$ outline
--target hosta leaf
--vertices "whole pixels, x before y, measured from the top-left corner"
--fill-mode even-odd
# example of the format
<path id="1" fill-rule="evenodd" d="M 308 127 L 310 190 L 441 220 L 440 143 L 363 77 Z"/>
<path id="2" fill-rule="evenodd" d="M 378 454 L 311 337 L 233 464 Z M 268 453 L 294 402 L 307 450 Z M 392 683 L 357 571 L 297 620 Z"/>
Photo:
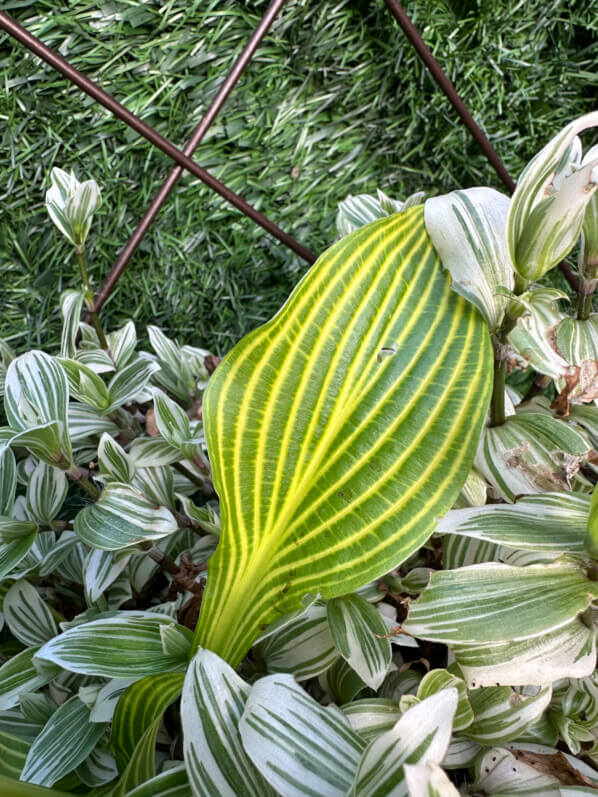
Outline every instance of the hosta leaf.
<path id="1" fill-rule="evenodd" d="M 23 781 L 46 786 L 51 786 L 84 761 L 104 733 L 105 725 L 89 722 L 89 709 L 76 695 L 57 709 L 34 742 L 29 751 L 21 777 Z"/>
<path id="2" fill-rule="evenodd" d="M 457 705 L 457 691 L 453 689 L 445 689 L 409 709 L 392 728 L 370 743 L 363 754 L 355 780 L 354 791 L 355 797 L 407 797 L 409 793 L 404 777 L 404 764 L 413 764 L 440 763 L 446 753 L 452 732 L 452 721 Z"/>
<path id="3" fill-rule="evenodd" d="M 384 679 L 390 665 L 392 656 L 390 643 L 386 637 L 387 631 L 386 626 L 377 610 L 360 596 L 352 594 L 330 600 L 327 605 L 327 615 L 331 633 L 338 651 L 366 684 L 376 691 Z"/>
<path id="4" fill-rule="evenodd" d="M 58 630 L 53 616 L 35 588 L 27 580 L 21 579 L 11 586 L 4 598 L 2 609 L 6 622 L 12 634 L 24 644 L 28 646 L 42 645 L 57 634 Z"/>
<path id="5" fill-rule="evenodd" d="M 254 684 L 249 694 L 239 726 L 243 747 L 255 765 L 277 792 L 288 797 L 306 797 L 316 794 L 331 797 L 345 797 L 352 784 L 365 743 L 351 728 L 340 712 L 325 709 L 304 691 L 289 675 L 280 674 L 263 678 Z"/>
<path id="6" fill-rule="evenodd" d="M 405 765 L 404 769 L 405 775 L 405 781 L 408 788 L 409 797 L 459 797 L 459 792 L 451 782 L 446 774 L 441 767 L 434 763 L 424 764 Z"/>
<path id="7" fill-rule="evenodd" d="M 11 658 L 0 667 L 0 711 L 4 711 L 18 705 L 20 694 L 35 691 L 49 682 L 58 674 L 59 670 L 51 665 L 43 668 L 39 671 L 33 664 L 33 657 L 37 651 L 37 647 L 27 648 Z"/>
<path id="8" fill-rule="evenodd" d="M 133 755 L 136 747 L 149 726 L 164 713 L 165 709 L 182 693 L 184 673 L 163 673 L 145 677 L 130 686 L 118 701 L 112 723 L 111 746 L 114 751 L 119 769 L 122 772 Z"/>
<path id="9" fill-rule="evenodd" d="M 67 409 L 69 394 L 66 374 L 56 359 L 36 350 L 21 355 L 11 362 L 6 375 L 4 408 L 11 428 L 19 432 L 56 421 L 59 425 L 59 438 L 65 454 L 70 454 L 70 443 L 67 431 Z"/>
<path id="10" fill-rule="evenodd" d="M 176 531 L 178 527 L 177 521 L 165 506 L 157 506 L 136 490 L 126 484 L 112 483 L 106 486 L 99 499 L 79 512 L 75 519 L 74 528 L 78 536 L 90 546 L 106 550 L 117 550 L 143 541 L 159 539 Z"/>
<path id="11" fill-rule="evenodd" d="M 421 206 L 364 227 L 340 241 L 321 257 L 274 319 L 242 340 L 222 362 L 210 380 L 204 398 L 205 431 L 216 488 L 221 500 L 223 530 L 219 547 L 212 559 L 196 640 L 236 664 L 259 634 L 259 628 L 281 613 L 296 608 L 303 594 L 319 591 L 326 600 L 350 592 L 393 568 L 416 550 L 431 533 L 436 518 L 450 508 L 467 476 L 487 405 L 490 376 L 489 340 L 486 328 L 476 311 L 450 289 L 450 278 L 439 263 L 424 228 Z"/>
<path id="12" fill-rule="evenodd" d="M 141 784 L 130 791 L 127 791 L 124 797 L 192 797 L 192 793 L 186 769 L 184 765 L 170 768 Z"/>
<path id="13" fill-rule="evenodd" d="M 16 460 L 14 454 L 8 445 L 0 441 L 0 515 L 6 516 L 11 514 L 13 508 L 17 482 Z"/>
<path id="14" fill-rule="evenodd" d="M 518 738 L 530 726 L 537 721 L 548 706 L 552 695 L 552 687 L 548 685 L 531 689 L 522 693 L 516 692 L 509 686 L 490 687 L 470 690 L 469 697 L 474 714 L 473 722 L 461 734 L 482 745 L 487 746 L 506 743 Z"/>
<path id="15" fill-rule="evenodd" d="M 68 484 L 66 474 L 62 471 L 43 462 L 39 462 L 30 476 L 26 494 L 27 508 L 30 515 L 37 523 L 44 525 L 50 525 L 60 510 L 68 492 Z"/>
<path id="16" fill-rule="evenodd" d="M 476 306 L 493 331 L 500 326 L 506 307 L 506 299 L 495 292 L 499 286 L 513 290 L 514 284 L 514 272 L 507 246 L 505 232 L 509 198 L 492 188 L 471 188 L 428 199 L 425 204 L 424 214 L 427 231 L 445 267 L 452 275 L 454 289 Z"/>
<path id="17" fill-rule="evenodd" d="M 320 603 L 309 607 L 303 615 L 293 620 L 280 630 L 270 634 L 254 648 L 254 653 L 264 661 L 269 673 L 283 672 L 292 673 L 298 681 L 314 677 L 328 669 L 338 656 L 328 625 L 326 607 Z"/>
<path id="18" fill-rule="evenodd" d="M 52 662 L 72 672 L 114 678 L 139 678 L 148 675 L 178 670 L 185 664 L 184 660 L 165 654 L 163 650 L 160 629 L 163 624 L 173 624 L 173 619 L 157 613 L 143 612 L 119 612 L 116 617 L 107 617 L 76 626 L 51 640 L 38 651 L 37 658 Z"/>
<path id="19" fill-rule="evenodd" d="M 519 549 L 552 552 L 567 552 L 582 551 L 587 529 L 590 499 L 586 494 L 562 493 L 545 493 L 525 497 L 513 505 L 494 504 L 451 511 L 440 521 L 436 529 L 437 533 L 462 535 Z"/>
<path id="20" fill-rule="evenodd" d="M 61 337 L 61 343 L 60 356 L 64 358 L 71 358 L 75 356 L 76 352 L 76 340 L 83 306 L 85 299 L 85 295 L 83 290 L 67 290 L 62 292 L 60 299 L 60 303 L 63 320 L 63 325 Z"/>
<path id="21" fill-rule="evenodd" d="M 553 564 L 532 566 L 521 568 L 492 563 L 467 567 L 454 571 L 437 572 L 432 577 L 430 584 L 418 601 L 412 604 L 403 628 L 414 636 L 446 643 L 490 643 L 531 638 L 564 626 L 587 608 L 597 590 L 576 565 L 560 561 Z"/>
<path id="22" fill-rule="evenodd" d="M 353 701 L 342 706 L 342 710 L 347 718 L 352 729 L 362 738 L 366 741 L 370 741 L 394 726 L 400 717 L 401 713 L 395 700 L 380 698 L 372 698 Z"/>
<path id="23" fill-rule="evenodd" d="M 452 650 L 470 687 L 534 683 L 549 683 L 565 677 L 583 677 L 593 672 L 596 659 L 596 632 L 576 618 L 572 622 L 545 634 L 516 642 L 511 640 L 503 643 L 482 643 L 475 645 L 453 645 Z"/>
<path id="24" fill-rule="evenodd" d="M 472 723 L 474 716 L 467 690 L 464 680 L 444 669 L 434 669 L 427 673 L 420 682 L 417 693 L 417 697 L 422 700 L 447 688 L 453 688 L 457 689 L 458 695 L 458 703 L 453 722 L 453 731 L 459 731 L 465 729 Z"/>
<path id="25" fill-rule="evenodd" d="M 249 694 L 250 688 L 227 663 L 208 650 L 200 649 L 192 660 L 185 677 L 181 706 L 184 741 L 184 756 L 187 770 L 194 797 L 268 797 L 270 790 L 252 764 L 241 745 L 239 722 Z"/>

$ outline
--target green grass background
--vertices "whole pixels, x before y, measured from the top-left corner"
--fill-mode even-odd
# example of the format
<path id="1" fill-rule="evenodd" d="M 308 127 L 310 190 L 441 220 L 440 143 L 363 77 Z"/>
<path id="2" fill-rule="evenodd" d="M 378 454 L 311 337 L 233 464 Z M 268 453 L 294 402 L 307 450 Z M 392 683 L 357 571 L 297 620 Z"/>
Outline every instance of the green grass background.
<path id="1" fill-rule="evenodd" d="M 398 198 L 421 188 L 430 194 L 480 184 L 501 185 L 380 0 L 290 0 L 196 154 L 196 160 L 316 253 L 335 240 L 335 205 L 348 194 L 380 188 Z M 74 169 L 80 178 L 94 177 L 103 188 L 104 203 L 89 240 L 91 271 L 98 286 L 171 166 L 167 158 L 3 34 L 0 38 L 0 331 L 17 349 L 39 345 L 51 350 L 58 340 L 57 296 L 62 289 L 76 284 L 74 257 L 48 219 L 42 202 L 52 165 Z M 597 107 L 598 3 L 593 0 L 563 2 L 488 0 L 409 0 L 407 10 L 514 177 L 534 152 L 568 120 Z M 178 146 L 183 146 L 268 4 L 238 0 L 40 0 L 5 0 L 1 6 Z M 307 265 L 190 176 L 183 176 L 106 308 L 109 326 L 133 317 L 139 326 L 154 322 L 186 342 L 225 352 L 239 337 L 274 314 Z"/>

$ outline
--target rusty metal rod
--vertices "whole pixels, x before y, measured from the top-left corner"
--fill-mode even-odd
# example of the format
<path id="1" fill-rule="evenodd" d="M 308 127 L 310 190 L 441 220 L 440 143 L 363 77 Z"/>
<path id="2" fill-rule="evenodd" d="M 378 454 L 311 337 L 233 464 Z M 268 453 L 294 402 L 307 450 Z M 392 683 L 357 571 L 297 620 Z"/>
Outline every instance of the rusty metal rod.
<path id="1" fill-rule="evenodd" d="M 313 263 L 316 257 L 312 252 L 298 242 L 207 171 L 197 164 L 165 138 L 153 129 L 51 49 L 13 20 L 5 12 L 0 12 L 0 27 L 14 38 L 124 122 L 186 170 L 190 172 L 248 217 L 309 263 Z"/>
<path id="2" fill-rule="evenodd" d="M 411 43 L 428 70 L 480 147 L 491 165 L 507 189 L 512 193 L 515 189 L 516 185 L 503 163 L 476 122 L 450 80 L 437 61 L 403 8 L 397 0 L 385 0 L 386 5 Z M 565 262 L 561 261 L 558 266 L 564 276 L 574 291 L 579 292 L 581 286 L 579 280 Z"/>
<path id="3" fill-rule="evenodd" d="M 182 152 L 190 158 L 199 145 L 239 79 L 253 57 L 259 45 L 287 0 L 273 0 L 222 84 Z M 170 172 L 154 197 L 136 228 L 115 261 L 95 298 L 94 308 L 97 312 L 103 305 L 114 288 L 118 280 L 177 182 L 183 173 L 183 168 L 177 164 Z"/>
<path id="4" fill-rule="evenodd" d="M 510 192 L 514 191 L 515 184 L 503 163 L 474 119 L 448 77 L 444 72 L 403 8 L 397 0 L 385 0 L 387 6 L 394 17 L 439 86 L 484 153 L 501 180 Z"/>

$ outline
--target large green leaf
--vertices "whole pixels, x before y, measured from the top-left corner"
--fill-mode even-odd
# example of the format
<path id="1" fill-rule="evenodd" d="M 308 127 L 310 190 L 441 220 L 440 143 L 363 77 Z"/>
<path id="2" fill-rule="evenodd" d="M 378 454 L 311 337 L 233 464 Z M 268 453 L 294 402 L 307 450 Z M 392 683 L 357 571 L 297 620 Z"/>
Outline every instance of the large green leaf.
<path id="1" fill-rule="evenodd" d="M 488 563 L 434 574 L 428 587 L 417 602 L 412 605 L 404 629 L 414 636 L 447 643 L 491 643 L 531 638 L 564 626 L 587 608 L 593 596 L 598 594 L 598 585 L 588 579 L 576 564 L 558 560 L 555 564 L 513 567 L 496 563 Z"/>
<path id="2" fill-rule="evenodd" d="M 485 325 L 473 307 L 451 290 L 450 276 L 443 270 L 424 227 L 421 206 L 358 229 L 327 251 L 294 291 L 284 308 L 268 323 L 242 340 L 217 368 L 204 395 L 205 431 L 216 488 L 221 500 L 223 528 L 220 546 L 210 562 L 208 583 L 194 644 L 210 648 L 236 665 L 263 627 L 281 613 L 296 608 L 305 593 L 320 592 L 325 599 L 350 592 L 407 559 L 431 534 L 435 519 L 451 507 L 468 473 L 487 408 L 491 371 L 489 336 Z"/>

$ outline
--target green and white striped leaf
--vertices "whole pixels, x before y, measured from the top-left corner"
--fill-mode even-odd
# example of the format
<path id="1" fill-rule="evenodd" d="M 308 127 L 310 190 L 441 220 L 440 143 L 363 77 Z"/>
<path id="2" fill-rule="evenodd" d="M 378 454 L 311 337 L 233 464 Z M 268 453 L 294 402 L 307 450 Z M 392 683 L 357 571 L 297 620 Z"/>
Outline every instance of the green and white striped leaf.
<path id="1" fill-rule="evenodd" d="M 485 642 L 475 645 L 453 645 L 452 650 L 470 688 L 486 686 L 534 683 L 549 683 L 565 677 L 585 677 L 593 672 L 596 660 L 596 632 L 576 618 L 569 623 L 545 634 L 516 642 L 490 643 Z"/>
<path id="2" fill-rule="evenodd" d="M 491 188 L 469 188 L 426 200 L 424 208 L 425 225 L 433 244 L 445 267 L 452 276 L 454 289 L 477 308 L 493 331 L 502 323 L 507 304 L 506 298 L 495 291 L 499 287 L 514 289 L 514 271 L 506 241 L 506 221 L 509 204 L 508 197 Z"/>
<path id="3" fill-rule="evenodd" d="M 110 354 L 118 369 L 122 369 L 130 360 L 137 344 L 137 339 L 135 326 L 133 321 L 129 320 L 122 328 L 109 333 L 106 337 Z"/>
<path id="4" fill-rule="evenodd" d="M 157 506 L 139 492 L 126 484 L 112 483 L 106 486 L 99 499 L 86 507 L 77 514 L 74 524 L 75 533 L 90 546 L 106 550 L 118 550 L 144 541 L 160 539 L 178 530 L 178 523 L 170 511 L 165 506 Z"/>
<path id="5" fill-rule="evenodd" d="M 96 696 L 95 701 L 91 709 L 90 722 L 102 722 L 111 723 L 118 701 L 132 682 L 130 679 L 111 679 L 101 687 Z"/>
<path id="6" fill-rule="evenodd" d="M 21 694 L 35 691 L 51 681 L 59 672 L 58 668 L 47 666 L 38 671 L 32 660 L 38 648 L 33 646 L 18 653 L 3 664 L 0 668 L 0 712 L 18 706 Z"/>
<path id="7" fill-rule="evenodd" d="M 118 771 L 113 757 L 101 742 L 95 746 L 85 761 L 84 761 L 76 768 L 75 773 L 85 784 L 91 788 L 103 786 L 118 777 Z"/>
<path id="8" fill-rule="evenodd" d="M 127 555 L 117 555 L 112 552 L 98 549 L 92 549 L 87 556 L 84 565 L 84 582 L 88 603 L 95 603 L 114 582 L 127 566 L 131 557 Z"/>
<path id="9" fill-rule="evenodd" d="M 347 718 L 352 729 L 363 739 L 368 742 L 394 726 L 400 717 L 401 713 L 397 701 L 384 698 L 370 698 L 351 702 L 341 707 L 343 712 Z"/>
<path id="10" fill-rule="evenodd" d="M 15 569 L 27 556 L 37 539 L 37 531 L 33 530 L 27 536 L 19 536 L 19 538 L 11 542 L 0 544 L 0 581 L 12 573 Z"/>
<path id="11" fill-rule="evenodd" d="M 462 737 L 453 736 L 442 762 L 443 767 L 447 769 L 461 769 L 472 765 L 481 748 L 478 744 Z"/>
<path id="12" fill-rule="evenodd" d="M 185 765 L 173 767 L 166 770 L 129 791 L 123 797 L 193 797 Z"/>
<path id="13" fill-rule="evenodd" d="M 180 670 L 185 664 L 185 660 L 164 653 L 160 630 L 163 624 L 175 624 L 172 619 L 162 614 L 147 612 L 132 612 L 120 611 L 116 617 L 106 617 L 71 628 L 44 645 L 36 655 L 36 659 L 52 662 L 72 672 L 111 678 L 141 678 L 147 675 Z"/>
<path id="14" fill-rule="evenodd" d="M 575 564 L 563 560 L 552 564 L 531 566 L 521 568 L 492 563 L 470 566 L 454 571 L 437 572 L 433 575 L 429 586 L 415 603 L 411 604 L 404 630 L 417 637 L 445 643 L 475 643 L 486 644 L 526 639 L 542 635 L 566 625 L 587 608 L 598 589 Z"/>
<path id="15" fill-rule="evenodd" d="M 586 494 L 555 492 L 525 497 L 513 505 L 494 504 L 450 511 L 438 524 L 436 533 L 461 535 L 514 548 L 533 551 L 562 552 L 582 552 L 587 529 L 590 499 Z"/>
<path id="16" fill-rule="evenodd" d="M 569 372 L 569 363 L 554 347 L 554 330 L 565 316 L 556 303 L 560 300 L 568 298 L 564 292 L 550 288 L 534 288 L 522 295 L 517 297 L 517 301 L 524 306 L 527 312 L 519 318 L 515 327 L 508 335 L 509 342 L 520 356 L 536 370 L 558 380 Z"/>
<path id="17" fill-rule="evenodd" d="M 256 767 L 276 791 L 286 797 L 305 797 L 316 794 L 331 797 L 345 797 L 351 787 L 365 743 L 351 728 L 341 712 L 324 708 L 311 697 L 288 675 L 278 674 L 260 679 L 253 686 L 247 699 L 239 727 L 243 747 Z"/>
<path id="18" fill-rule="evenodd" d="M 214 482 L 221 501 L 223 530 L 220 545 L 210 561 L 208 581 L 194 644 L 211 648 L 236 665 L 266 623 L 298 606 L 303 594 L 319 591 L 325 600 L 348 593 L 384 574 L 417 550 L 455 500 L 468 473 L 488 401 L 491 364 L 487 328 L 473 307 L 455 294 L 425 231 L 421 206 L 367 226 L 340 240 L 319 259 L 274 319 L 245 338 L 227 355 L 211 378 L 204 397 L 204 423 Z"/>
<path id="19" fill-rule="evenodd" d="M 146 387 L 152 375 L 159 370 L 159 365 L 147 356 L 139 356 L 132 362 L 117 372 L 108 385 L 109 405 L 104 411 L 106 415 L 138 397 Z"/>
<path id="20" fill-rule="evenodd" d="M 168 706 L 181 695 L 185 674 L 171 672 L 147 676 L 129 686 L 117 703 L 112 723 L 111 746 L 114 751 L 119 771 L 123 772 L 132 757 L 137 746 L 147 729 L 157 719 L 161 717 Z"/>
<path id="21" fill-rule="evenodd" d="M 6 623 L 12 634 L 26 646 L 42 645 L 56 635 L 58 631 L 55 621 L 50 611 L 35 588 L 27 580 L 21 579 L 12 584 L 4 598 L 2 609 Z"/>
<path id="22" fill-rule="evenodd" d="M 31 453 L 51 466 L 55 467 L 68 468 L 71 464 L 71 450 L 66 454 L 62 444 L 62 423 L 53 421 L 46 424 L 28 429 L 15 435 L 10 442 L 11 446 L 27 448 Z"/>
<path id="23" fill-rule="evenodd" d="M 155 467 L 164 467 L 180 460 L 181 454 L 179 450 L 174 448 L 158 435 L 154 437 L 140 437 L 135 439 L 130 446 L 128 453 L 138 467 L 152 468 Z"/>
<path id="24" fill-rule="evenodd" d="M 505 424 L 485 428 L 477 452 L 475 462 L 477 468 L 501 496 L 508 501 L 513 501 L 517 495 L 568 489 L 570 479 L 564 466 L 568 455 L 579 458 L 580 464 L 588 453 L 589 446 L 583 435 L 571 425 L 546 413 L 527 411 L 506 418 Z"/>
<path id="25" fill-rule="evenodd" d="M 504 748 L 493 748 L 484 752 L 480 756 L 476 765 L 475 787 L 488 795 L 536 795 L 540 797 L 562 797 L 569 792 L 561 789 L 561 784 L 557 778 L 549 774 L 541 772 L 536 768 L 518 759 L 514 753 Z"/>
<path id="26" fill-rule="evenodd" d="M 154 777 L 156 773 L 156 744 L 158 733 L 161 723 L 161 718 L 158 718 L 148 727 L 138 744 L 133 755 L 121 777 L 113 787 L 106 792 L 102 792 L 101 797 L 121 797 Z"/>
<path id="27" fill-rule="evenodd" d="M 17 484 L 17 473 L 15 456 L 10 447 L 6 443 L 0 442 L 0 515 L 5 516 L 10 516 L 13 508 Z"/>
<path id="28" fill-rule="evenodd" d="M 362 194 L 354 196 L 350 195 L 339 204 L 336 223 L 339 234 L 344 236 L 370 223 L 386 216 L 405 211 L 423 201 L 424 192 L 417 192 L 411 195 L 404 201 L 393 200 L 378 188 L 377 196 Z"/>
<path id="29" fill-rule="evenodd" d="M 44 462 L 39 462 L 31 474 L 27 487 L 26 496 L 27 510 L 31 518 L 41 525 L 50 525 L 62 507 L 68 491 L 68 483 L 66 475 L 63 471 L 49 465 Z"/>
<path id="30" fill-rule="evenodd" d="M 570 317 L 561 320 L 556 330 L 556 346 L 566 360 L 575 365 L 580 365 L 586 360 L 594 361 L 598 360 L 598 315 L 593 314 L 587 320 L 580 320 Z"/>
<path id="31" fill-rule="evenodd" d="M 130 484 L 134 477 L 136 469 L 135 463 L 132 459 L 116 441 L 109 434 L 104 433 L 101 438 L 98 447 L 98 462 L 100 471 L 103 477 L 112 481 L 126 484 Z"/>
<path id="32" fill-rule="evenodd" d="M 201 648 L 192 660 L 185 676 L 181 705 L 181 711 L 184 740 L 184 757 L 190 784 L 194 797 L 268 797 L 272 792 L 249 759 L 241 743 L 239 724 L 250 690 L 249 685 L 244 682 L 229 665 L 210 651 Z"/>
<path id="33" fill-rule="evenodd" d="M 333 599 L 327 602 L 327 614 L 330 631 L 338 652 L 357 673 L 366 685 L 375 690 L 380 687 L 388 671 L 392 658 L 391 645 L 386 637 L 387 631 L 386 625 L 376 608 L 358 595 L 354 594 Z"/>
<path id="34" fill-rule="evenodd" d="M 447 534 L 442 537 L 442 558 L 444 570 L 451 570 L 471 565 L 500 560 L 501 549 L 498 545 L 458 535 Z"/>
<path id="35" fill-rule="evenodd" d="M 281 629 L 270 634 L 254 647 L 254 654 L 263 660 L 269 673 L 281 672 L 293 674 L 298 681 L 317 676 L 326 671 L 331 666 L 338 656 L 328 625 L 326 606 L 319 602 L 310 606 L 303 615 L 294 619 Z"/>
<path id="36" fill-rule="evenodd" d="M 0 775 L 18 781 L 24 765 L 30 745 L 30 743 L 15 735 L 10 734 L 4 730 L 0 730 Z M 7 785 L 0 780 L 0 789 Z M 23 790 L 20 794 L 27 797 Z"/>
<path id="37" fill-rule="evenodd" d="M 161 390 L 153 388 L 153 401 L 156 423 L 161 435 L 168 443 L 174 447 L 179 448 L 192 437 L 190 420 L 187 414 L 183 408 L 171 399 Z"/>
<path id="38" fill-rule="evenodd" d="M 459 792 L 451 782 L 446 774 L 441 767 L 434 763 L 423 764 L 405 765 L 404 769 L 405 775 L 405 780 L 408 790 L 409 797 L 459 797 Z"/>
<path id="39" fill-rule="evenodd" d="M 70 390 L 74 398 L 102 414 L 107 414 L 106 410 L 110 403 L 108 390 L 101 376 L 90 367 L 79 360 L 71 359 L 61 359 L 60 363 L 67 374 Z"/>
<path id="40" fill-rule="evenodd" d="M 528 688 L 522 692 L 517 692 L 508 686 L 497 686 L 470 690 L 469 697 L 474 715 L 473 722 L 461 733 L 466 737 L 484 746 L 504 744 L 518 738 L 529 727 L 539 719 L 550 703 L 552 692 L 551 685 Z"/>
<path id="41" fill-rule="evenodd" d="M 350 703 L 366 686 L 360 677 L 343 658 L 337 658 L 333 665 L 319 677 L 320 686 L 326 692 L 331 695 L 333 701 L 339 704 Z"/>
<path id="42" fill-rule="evenodd" d="M 60 297 L 60 305 L 63 318 L 63 326 L 61 336 L 61 343 L 60 356 L 63 358 L 73 358 L 76 354 L 76 340 L 79 329 L 79 325 L 82 311 L 85 299 L 85 294 L 83 290 L 64 290 Z"/>
<path id="43" fill-rule="evenodd" d="M 118 428 L 112 420 L 106 417 L 101 415 L 96 411 L 84 405 L 73 402 L 70 402 L 68 410 L 68 430 L 73 444 L 79 445 L 105 432 L 111 435 L 118 435 Z M 95 447 L 95 440 L 93 443 Z"/>
<path id="44" fill-rule="evenodd" d="M 29 751 L 20 780 L 45 786 L 51 786 L 74 769 L 85 760 L 104 733 L 105 725 L 89 722 L 89 708 L 75 695 L 57 709 L 34 742 Z"/>
<path id="45" fill-rule="evenodd" d="M 563 128 L 527 165 L 519 179 L 510 204 L 507 225 L 508 244 L 512 260 L 518 272 L 527 279 L 536 280 L 568 254 L 581 234 L 585 210 L 595 190 L 596 182 L 592 172 L 597 161 L 587 163 L 584 167 L 572 169 L 570 163 L 577 161 L 576 152 L 579 146 L 576 138 L 580 132 L 598 124 L 598 113 L 594 112 L 581 117 Z"/>
<path id="46" fill-rule="evenodd" d="M 40 351 L 32 350 L 18 357 L 11 362 L 6 375 L 4 408 L 11 428 L 19 433 L 54 422 L 58 423 L 58 436 L 65 455 L 70 456 L 71 449 L 67 429 L 67 409 L 69 393 L 66 375 L 58 361 Z"/>
<path id="47" fill-rule="evenodd" d="M 363 754 L 353 788 L 355 797 L 408 797 L 409 793 L 405 777 L 404 768 L 406 764 L 440 763 L 447 751 L 452 731 L 452 722 L 457 706 L 457 690 L 449 688 L 429 697 L 408 710 L 391 729 L 370 743 Z"/>
<path id="48" fill-rule="evenodd" d="M 466 684 L 464 680 L 444 669 L 434 669 L 425 674 L 418 687 L 417 696 L 420 701 L 447 688 L 455 688 L 458 693 L 458 703 L 453 722 L 453 731 L 460 731 L 470 726 L 474 718 L 474 714 L 470 703 Z"/>

